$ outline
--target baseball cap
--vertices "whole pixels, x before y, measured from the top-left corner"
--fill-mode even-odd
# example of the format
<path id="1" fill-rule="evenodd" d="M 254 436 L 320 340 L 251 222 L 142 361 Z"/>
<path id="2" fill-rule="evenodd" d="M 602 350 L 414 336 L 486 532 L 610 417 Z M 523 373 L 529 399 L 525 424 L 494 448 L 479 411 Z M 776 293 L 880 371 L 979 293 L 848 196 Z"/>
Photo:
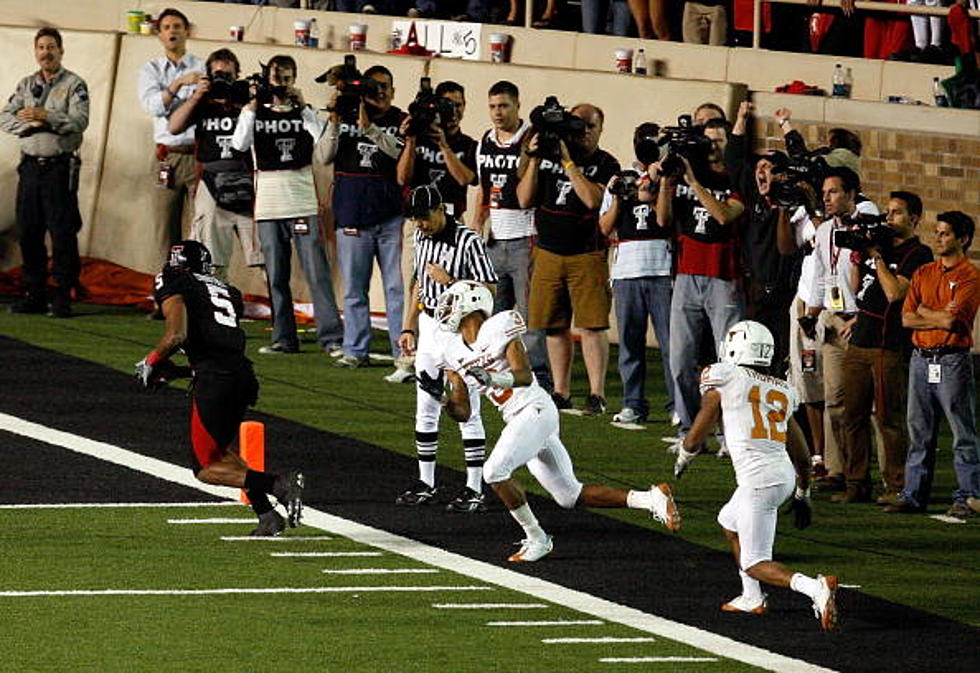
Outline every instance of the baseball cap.
<path id="1" fill-rule="evenodd" d="M 789 157 L 785 152 L 774 149 L 770 149 L 754 156 L 754 161 L 766 160 L 772 163 L 774 168 L 774 172 L 780 172 L 786 169 L 789 164 Z"/>
<path id="2" fill-rule="evenodd" d="M 413 219 L 428 217 L 429 213 L 439 207 L 443 202 L 442 196 L 437 188 L 432 185 L 421 185 L 411 190 L 405 203 L 404 214 L 406 218 Z"/>

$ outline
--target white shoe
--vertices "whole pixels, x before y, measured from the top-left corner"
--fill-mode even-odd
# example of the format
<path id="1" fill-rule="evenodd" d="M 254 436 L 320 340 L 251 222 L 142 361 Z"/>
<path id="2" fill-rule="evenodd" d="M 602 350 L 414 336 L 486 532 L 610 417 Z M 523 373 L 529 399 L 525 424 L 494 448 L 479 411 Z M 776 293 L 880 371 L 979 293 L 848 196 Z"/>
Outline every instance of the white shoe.
<path id="1" fill-rule="evenodd" d="M 721 459 L 730 458 L 730 454 L 727 448 L 727 445 L 723 437 L 719 439 L 719 448 L 717 454 L 717 458 Z"/>
<path id="2" fill-rule="evenodd" d="M 386 382 L 393 383 L 404 383 L 413 380 L 415 375 L 411 370 L 396 367 L 393 372 L 383 377 Z"/>
<path id="3" fill-rule="evenodd" d="M 518 552 L 512 555 L 508 559 L 509 562 L 521 563 L 534 562 L 539 560 L 550 553 L 553 549 L 553 538 L 549 535 L 543 540 L 537 540 L 525 539 L 520 542 L 521 546 Z"/>
<path id="4" fill-rule="evenodd" d="M 683 437 L 673 436 L 664 436 L 660 439 L 668 445 L 665 451 L 669 454 L 676 455 L 681 447 L 683 441 Z"/>
<path id="5" fill-rule="evenodd" d="M 743 594 L 722 605 L 721 610 L 726 612 L 741 613 L 756 615 L 761 615 L 767 613 L 767 606 L 766 595 L 762 594 L 760 598 L 755 600 L 747 599 Z"/>
<path id="6" fill-rule="evenodd" d="M 613 422 L 634 424 L 642 422 L 646 420 L 646 418 L 633 409 L 625 406 L 622 410 L 613 416 Z"/>
<path id="7" fill-rule="evenodd" d="M 652 485 L 650 490 L 651 496 L 651 513 L 654 518 L 664 524 L 666 528 L 674 532 L 678 531 L 681 526 L 681 516 L 672 495 L 671 487 L 666 483 L 662 483 L 658 485 Z"/>
<path id="8" fill-rule="evenodd" d="M 818 575 L 817 580 L 820 584 L 818 591 L 813 603 L 813 607 L 816 618 L 820 621 L 821 627 L 824 631 L 834 631 L 839 629 L 838 614 L 836 602 L 836 591 L 838 587 L 838 576 L 828 576 Z"/>
<path id="9" fill-rule="evenodd" d="M 700 451 L 690 452 L 686 451 L 682 446 L 678 445 L 678 449 L 674 467 L 674 477 L 679 479 L 688 468 Z"/>

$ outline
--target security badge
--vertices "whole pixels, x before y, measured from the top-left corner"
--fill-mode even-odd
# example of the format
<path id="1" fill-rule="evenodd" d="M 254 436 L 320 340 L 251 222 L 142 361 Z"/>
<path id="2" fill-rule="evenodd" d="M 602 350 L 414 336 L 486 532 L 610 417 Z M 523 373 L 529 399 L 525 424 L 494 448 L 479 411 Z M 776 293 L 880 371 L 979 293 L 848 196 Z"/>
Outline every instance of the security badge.
<path id="1" fill-rule="evenodd" d="M 309 220 L 306 218 L 296 218 L 293 223 L 293 233 L 297 235 L 305 235 L 309 234 L 310 230 Z"/>
<path id="2" fill-rule="evenodd" d="M 845 308 L 843 292 L 839 283 L 839 277 L 836 275 L 829 275 L 826 281 L 826 296 L 825 300 L 831 311 L 836 312 L 843 312 Z"/>
<path id="3" fill-rule="evenodd" d="M 936 362 L 928 363 L 927 383 L 932 384 L 939 384 L 942 380 L 942 367 L 940 363 Z"/>

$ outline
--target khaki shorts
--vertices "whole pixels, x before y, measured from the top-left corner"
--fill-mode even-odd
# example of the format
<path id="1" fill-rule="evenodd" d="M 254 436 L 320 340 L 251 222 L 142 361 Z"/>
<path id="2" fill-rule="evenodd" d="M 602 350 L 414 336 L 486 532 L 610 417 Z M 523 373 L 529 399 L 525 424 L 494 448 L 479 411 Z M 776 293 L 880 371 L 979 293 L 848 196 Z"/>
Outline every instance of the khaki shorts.
<path id="1" fill-rule="evenodd" d="M 528 314 L 529 329 L 542 329 L 562 330 L 571 328 L 573 314 L 575 327 L 585 329 L 608 329 L 611 300 L 607 254 L 604 250 L 576 255 L 562 256 L 538 248 L 534 251 Z"/>

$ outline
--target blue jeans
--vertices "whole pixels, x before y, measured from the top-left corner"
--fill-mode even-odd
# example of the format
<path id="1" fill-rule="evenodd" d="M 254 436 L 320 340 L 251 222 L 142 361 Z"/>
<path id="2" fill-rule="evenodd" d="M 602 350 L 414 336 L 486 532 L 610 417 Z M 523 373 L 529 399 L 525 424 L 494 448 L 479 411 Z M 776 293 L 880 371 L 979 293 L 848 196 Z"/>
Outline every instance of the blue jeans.
<path id="1" fill-rule="evenodd" d="M 624 389 L 622 406 L 630 408 L 645 417 L 650 410 L 645 395 L 646 361 L 646 337 L 648 318 L 652 321 L 657 340 L 660 347 L 664 378 L 668 398 L 667 409 L 670 413 L 674 407 L 674 385 L 670 367 L 669 348 L 670 311 L 672 291 L 672 285 L 670 276 L 650 276 L 638 278 L 613 280 L 613 291 L 619 338 L 618 366 Z"/>
<path id="2" fill-rule="evenodd" d="M 674 406 L 681 420 L 681 433 L 686 435 L 700 407 L 698 360 L 700 346 L 705 329 L 710 329 L 716 346 L 721 342 L 730 326 L 742 319 L 744 312 L 744 299 L 734 282 L 701 275 L 678 274 L 675 280 L 671 304 L 669 351 L 670 366 L 675 384 Z"/>
<path id="3" fill-rule="evenodd" d="M 940 421 L 940 411 L 946 417 L 953 435 L 953 461 L 958 487 L 953 493 L 954 502 L 965 502 L 966 498 L 980 495 L 980 453 L 977 440 L 975 412 L 976 394 L 972 360 L 970 353 L 952 353 L 935 358 L 925 357 L 916 352 L 912 356 L 909 370 L 907 419 L 909 435 L 909 446 L 905 469 L 905 485 L 901 498 L 915 507 L 925 508 L 928 504 L 933 478 Z M 931 362 L 937 362 L 941 368 L 941 382 L 934 384 L 928 383 L 928 369 Z"/>
<path id="4" fill-rule="evenodd" d="M 630 27 L 631 15 L 627 0 L 582 0 L 581 5 L 583 32 L 594 34 L 605 34 L 607 26 L 607 16 L 610 3 L 612 11 L 612 35 L 627 36 Z"/>
<path id="5" fill-rule="evenodd" d="M 312 298 L 317 329 L 317 342 L 322 347 L 339 343 L 344 333 L 334 295 L 330 268 L 319 232 L 318 218 L 314 215 L 307 217 L 307 233 L 294 233 L 297 219 L 259 220 L 257 224 L 269 285 L 273 316 L 272 343 L 282 343 L 292 348 L 298 348 L 299 343 L 293 309 L 293 300 L 290 287 L 292 242 L 296 247 L 297 255 Z"/>
<path id="6" fill-rule="evenodd" d="M 356 230 L 357 235 L 346 235 L 343 229 L 337 229 L 337 251 L 344 287 L 344 324 L 343 349 L 345 354 L 359 358 L 367 357 L 371 338 L 369 292 L 374 262 L 376 258 L 382 275 L 391 352 L 394 357 L 400 356 L 400 351 L 397 341 L 402 324 L 404 301 L 404 286 L 401 271 L 402 237 L 402 225 L 403 219 L 400 215 L 375 225 Z"/>

